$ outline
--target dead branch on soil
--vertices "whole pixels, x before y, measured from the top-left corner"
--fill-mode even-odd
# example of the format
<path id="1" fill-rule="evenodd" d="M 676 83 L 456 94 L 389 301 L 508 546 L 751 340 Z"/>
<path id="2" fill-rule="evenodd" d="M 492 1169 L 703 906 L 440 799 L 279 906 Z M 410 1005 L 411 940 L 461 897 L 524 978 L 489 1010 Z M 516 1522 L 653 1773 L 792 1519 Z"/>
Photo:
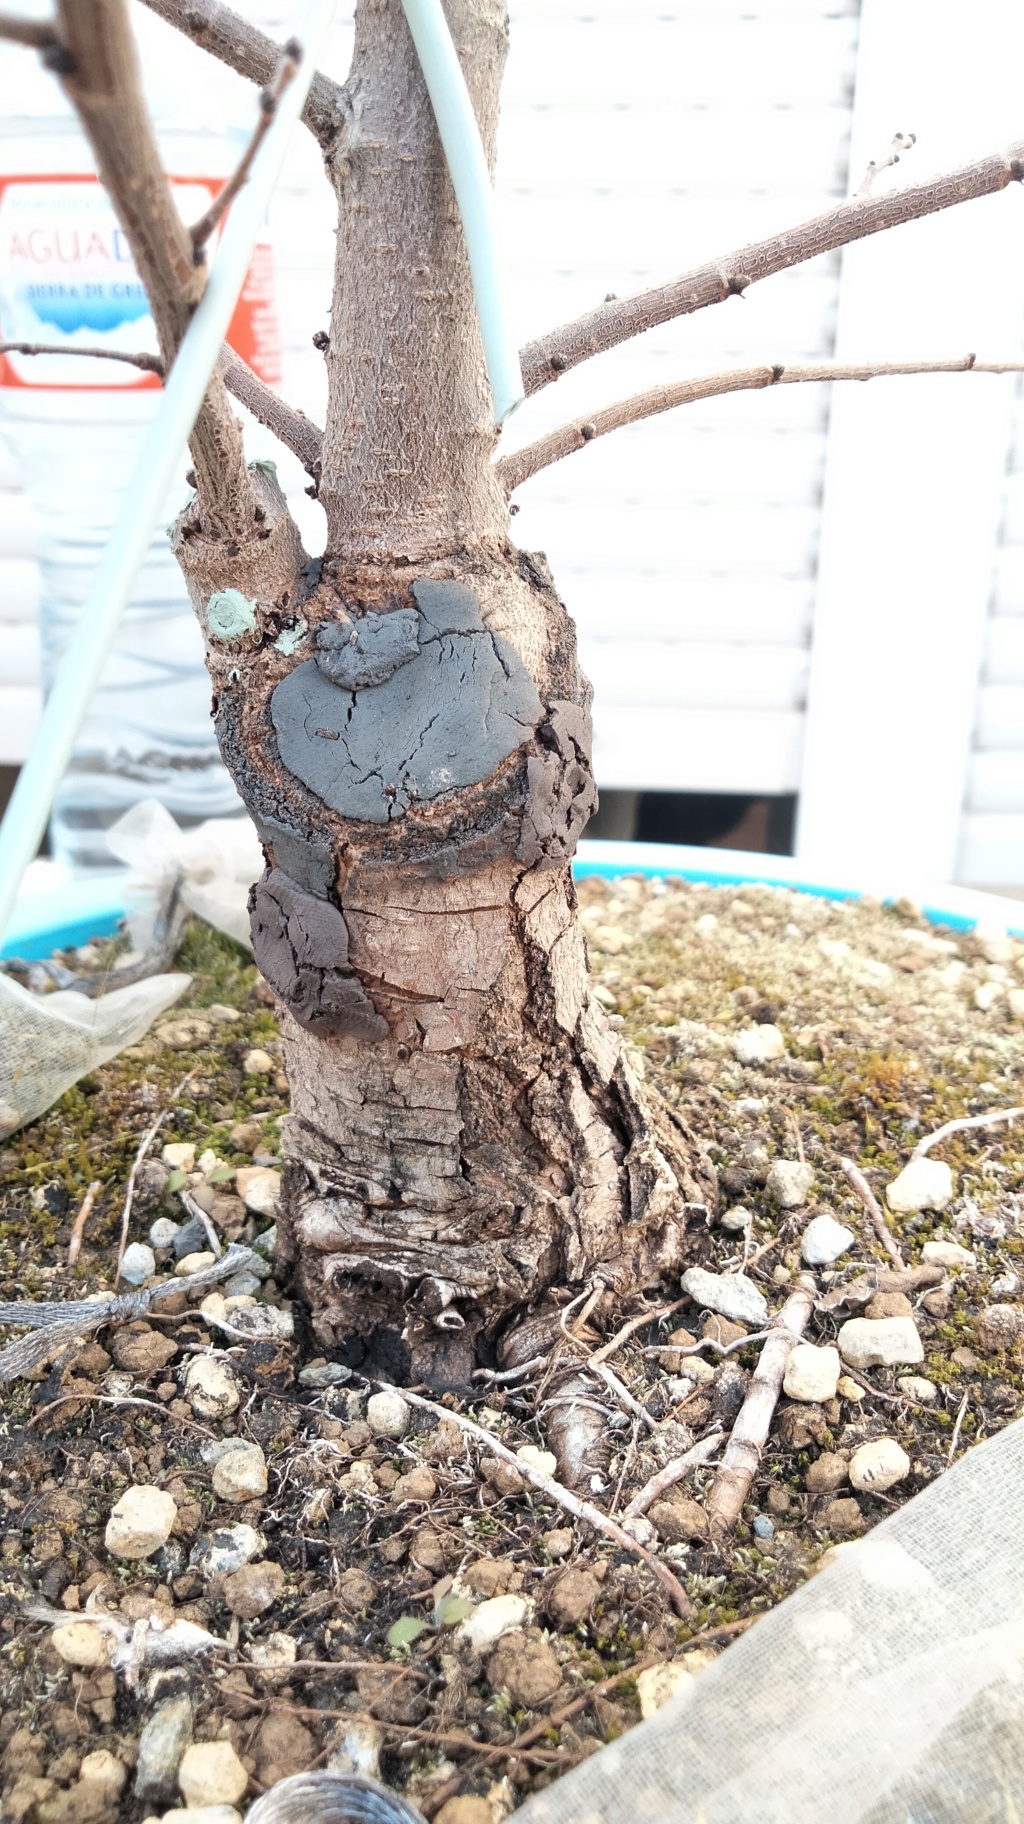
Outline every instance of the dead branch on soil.
<path id="1" fill-rule="evenodd" d="M 773 363 L 726 371 L 657 387 L 627 398 L 565 424 L 522 449 L 500 459 L 494 466 L 507 496 L 543 468 L 565 458 L 611 431 L 697 401 L 740 391 L 766 389 L 777 385 L 847 381 L 866 382 L 875 378 L 965 372 L 1000 374 L 1022 372 L 1023 363 L 979 362 L 973 354 L 934 361 L 790 364 Z"/>
<path id="2" fill-rule="evenodd" d="M 161 1126 L 170 1117 L 171 1107 L 162 1110 L 140 1141 L 133 1160 L 126 1186 L 114 1283 L 115 1290 L 119 1284 L 124 1254 L 126 1249 L 137 1176 L 140 1167 Z M 177 1100 L 180 1090 L 175 1092 L 173 1100 Z M 73 1264 L 69 1252 L 69 1265 Z"/>
<path id="3" fill-rule="evenodd" d="M 157 1414 L 163 1419 L 172 1419 L 176 1425 L 182 1425 L 208 1439 L 216 1438 L 216 1434 L 197 1422 L 171 1414 L 168 1409 L 156 1402 L 133 1396 L 109 1396 L 83 1389 L 59 1396 L 33 1415 L 27 1422 L 26 1429 L 30 1428 L 53 1414 L 57 1408 L 69 1404 L 76 1405 L 98 1403 L 117 1407 L 124 1406 L 140 1407 Z"/>
<path id="4" fill-rule="evenodd" d="M 852 242 L 985 195 L 993 194 L 1024 178 L 1024 141 L 959 169 L 883 196 L 853 197 L 810 221 L 711 261 L 660 286 L 626 298 L 612 300 L 527 345 L 520 353 L 527 396 L 558 379 L 563 372 L 664 322 L 742 294 L 752 284 Z"/>
<path id="5" fill-rule="evenodd" d="M 962 1424 L 967 1410 L 970 1396 L 970 1389 L 964 1392 L 956 1417 L 947 1460 L 947 1465 L 952 1465 L 959 1441 Z"/>
<path id="6" fill-rule="evenodd" d="M 140 68 L 126 0 L 57 0 L 57 24 L 67 63 L 59 72 L 61 85 L 75 109 L 128 242 L 154 318 L 161 354 L 167 366 L 173 361 L 205 286 L 205 268 L 196 262 L 191 238 L 176 208 L 142 90 Z M 189 441 L 202 506 L 216 530 L 248 537 L 253 521 L 252 483 L 244 458 L 240 427 L 231 411 L 222 377 L 214 372 Z"/>
<path id="7" fill-rule="evenodd" d="M 759 1341 L 763 1341 L 769 1334 L 768 1329 L 760 1332 L 749 1333 L 724 1346 L 711 1336 L 704 1337 L 689 1345 L 675 1344 L 668 1342 L 644 1347 L 644 1356 L 659 1356 L 666 1353 L 682 1358 L 698 1354 L 708 1348 L 724 1359 Z"/>
<path id="8" fill-rule="evenodd" d="M 253 162 L 275 116 L 280 99 L 297 73 L 301 49 L 296 40 L 289 40 L 284 47 L 272 86 L 265 87 L 260 91 L 257 123 L 235 169 L 202 216 L 191 225 L 190 231 L 194 252 L 199 254 L 219 225 L 237 195 L 248 180 Z"/>
<path id="9" fill-rule="evenodd" d="M 953 1134 L 996 1124 L 1003 1121 L 1010 1121 L 1024 1114 L 1024 1106 L 1007 1109 L 992 1110 L 974 1117 L 965 1117 L 951 1120 L 920 1141 L 911 1153 L 911 1160 L 926 1157 L 932 1148 Z"/>
<path id="10" fill-rule="evenodd" d="M 866 1179 L 852 1160 L 842 1157 L 839 1162 L 841 1170 L 867 1212 L 878 1239 L 890 1257 L 901 1270 L 905 1268 L 903 1257 L 887 1223 L 885 1216 Z"/>
<path id="11" fill-rule="evenodd" d="M 315 480 L 319 478 L 324 433 L 303 413 L 290 406 L 260 378 L 238 353 L 228 344 L 224 344 L 219 360 L 220 371 L 229 391 L 300 460 L 307 471 Z"/>
<path id="12" fill-rule="evenodd" d="M 707 1463 L 724 1440 L 725 1434 L 719 1430 L 708 1434 L 681 1456 L 672 1460 L 645 1484 L 624 1510 L 623 1521 L 641 1517 L 659 1497 L 694 1469 Z"/>
<path id="13" fill-rule="evenodd" d="M 893 138 L 888 156 L 882 160 L 869 162 L 865 175 L 855 194 L 859 197 L 870 195 L 875 180 L 881 172 L 898 164 L 903 153 L 912 149 L 916 142 L 916 135 L 897 133 Z"/>
<path id="14" fill-rule="evenodd" d="M 482 1443 L 513 1468 L 543 1494 L 556 1502 L 577 1519 L 581 1519 L 613 1540 L 623 1549 L 640 1557 L 667 1591 L 675 1611 L 682 1619 L 689 1619 L 695 1612 L 693 1603 L 674 1575 L 616 1523 L 591 1504 L 577 1496 L 554 1479 L 544 1475 L 520 1459 L 490 1432 L 475 1422 L 408 1389 L 398 1389 L 385 1382 L 377 1382 L 378 1386 L 397 1395 L 411 1404 L 432 1413 L 438 1418 L 450 1421 Z"/>
<path id="15" fill-rule="evenodd" d="M 733 1527 L 739 1517 L 760 1462 L 782 1386 L 787 1360 L 794 1345 L 803 1336 L 818 1294 L 813 1276 L 801 1273 L 796 1286 L 772 1324 L 751 1383 L 705 1503 L 713 1538 L 725 1536 Z"/>
<path id="16" fill-rule="evenodd" d="M 92 1181 L 87 1189 L 73 1225 L 68 1247 L 67 1264 L 69 1268 L 77 1263 L 81 1250 L 86 1225 L 102 1186 L 101 1181 Z"/>
<path id="17" fill-rule="evenodd" d="M 284 48 L 218 0 L 143 0 L 149 9 L 201 48 L 253 83 L 264 86 L 271 82 L 281 60 Z M 305 124 L 326 149 L 335 142 L 348 116 L 346 90 L 339 84 L 319 71 L 314 74 L 302 117 Z"/>
<path id="18" fill-rule="evenodd" d="M 657 1422 L 635 1398 L 621 1380 L 603 1363 L 594 1364 L 592 1359 L 587 1365 L 602 1379 L 625 1409 L 652 1431 L 656 1431 L 658 1427 Z"/>
<path id="19" fill-rule="evenodd" d="M 638 1330 L 648 1324 L 661 1321 L 673 1314 L 689 1301 L 687 1297 L 682 1297 L 671 1304 L 635 1317 L 622 1325 L 612 1338 L 593 1353 L 589 1358 L 589 1365 L 593 1367 L 609 1358 Z"/>

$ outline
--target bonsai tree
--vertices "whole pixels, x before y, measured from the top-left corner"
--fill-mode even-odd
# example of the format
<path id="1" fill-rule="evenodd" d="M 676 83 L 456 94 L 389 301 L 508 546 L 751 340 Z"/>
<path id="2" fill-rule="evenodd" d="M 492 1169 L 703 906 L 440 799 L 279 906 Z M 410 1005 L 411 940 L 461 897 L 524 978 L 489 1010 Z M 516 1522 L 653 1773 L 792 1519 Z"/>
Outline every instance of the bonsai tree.
<path id="1" fill-rule="evenodd" d="M 591 995 L 570 870 L 574 847 L 597 803 L 591 764 L 590 688 L 578 665 L 574 628 L 542 556 L 518 550 L 510 538 L 509 493 L 530 474 L 617 426 L 718 391 L 928 367 L 761 367 L 666 387 L 575 422 L 503 460 L 497 442 L 460 220 L 401 0 L 357 0 L 353 68 L 344 84 L 318 73 L 304 113 L 339 205 L 331 332 L 321 339 L 330 395 L 322 433 L 268 390 L 226 350 L 191 437 L 194 491 L 170 535 L 205 637 L 215 722 L 224 758 L 263 841 L 267 866 L 250 902 L 255 958 L 277 997 L 291 1092 L 278 1242 L 327 1346 L 355 1334 L 393 1368 L 400 1338 L 414 1379 L 437 1387 L 465 1385 L 482 1344 L 507 1362 L 526 1359 L 545 1325 L 552 1288 L 602 1297 L 609 1311 L 684 1263 L 688 1214 L 714 1203 L 714 1174 L 695 1136 L 643 1089 L 618 1034 Z M 59 0 L 50 26 L 4 20 L 1 30 L 40 47 L 78 111 L 150 297 L 164 364 L 171 364 L 204 281 L 200 241 L 177 216 L 142 99 L 126 0 Z M 868 234 L 1005 187 L 1024 175 L 1024 142 L 954 174 L 877 198 L 867 190 L 814 220 L 631 298 L 609 300 L 521 351 L 527 393 L 650 326 L 716 304 L 779 271 Z M 215 0 L 146 0 L 153 10 L 273 97 L 289 54 Z M 493 156 L 507 30 L 503 0 L 445 0 L 486 149 Z M 311 559 L 268 465 L 247 463 L 228 387 L 304 461 L 328 521 L 325 553 Z"/>

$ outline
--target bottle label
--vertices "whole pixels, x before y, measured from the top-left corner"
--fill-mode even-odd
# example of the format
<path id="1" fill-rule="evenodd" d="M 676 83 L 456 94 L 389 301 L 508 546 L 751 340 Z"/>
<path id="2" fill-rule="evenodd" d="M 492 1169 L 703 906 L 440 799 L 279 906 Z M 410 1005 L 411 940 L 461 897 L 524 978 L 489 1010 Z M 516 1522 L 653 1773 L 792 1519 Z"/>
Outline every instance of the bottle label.
<path id="1" fill-rule="evenodd" d="M 12 350 L 0 356 L 0 386 L 54 390 L 142 390 L 160 387 L 159 377 L 121 361 L 96 358 L 96 351 L 115 350 L 133 354 L 158 352 L 155 324 L 125 236 L 102 184 L 92 176 L 0 176 L 0 341 L 59 350 L 54 353 L 28 354 Z M 280 382 L 280 333 L 275 304 L 273 257 L 269 243 L 257 244 L 226 339 L 268 385 Z M 221 188 L 224 179 L 171 179 L 172 193 L 184 221 L 197 220 Z"/>

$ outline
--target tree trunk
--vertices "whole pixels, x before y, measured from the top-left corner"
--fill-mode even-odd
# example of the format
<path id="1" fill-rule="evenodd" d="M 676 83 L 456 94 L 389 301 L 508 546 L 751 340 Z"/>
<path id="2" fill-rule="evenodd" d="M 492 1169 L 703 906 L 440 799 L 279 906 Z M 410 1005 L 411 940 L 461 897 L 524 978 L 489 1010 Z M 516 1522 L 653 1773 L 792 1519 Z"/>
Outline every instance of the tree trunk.
<path id="1" fill-rule="evenodd" d="M 515 550 L 491 460 L 495 437 L 461 228 L 424 85 L 398 0 L 360 0 L 344 147 L 326 161 L 340 201 L 337 275 L 328 358 L 330 396 L 319 493 L 329 520 L 325 558 L 308 561 L 273 476 L 255 468 L 256 516 L 249 536 L 224 543 L 196 500 L 179 519 L 174 542 L 205 630 L 221 749 L 264 841 L 268 867 L 251 900 L 256 959 L 279 998 L 292 1103 L 279 1237 L 325 1344 L 355 1336 L 409 1346 L 413 1374 L 437 1386 L 465 1384 L 480 1335 L 494 1336 L 548 1288 L 600 1280 L 624 1295 L 680 1262 L 686 1205 L 713 1200 L 713 1173 L 667 1111 L 651 1116 L 619 1039 L 591 996 L 569 865 L 577 838 L 597 802 L 590 765 L 590 690 L 578 667 L 573 627 L 542 561 Z M 493 148 L 506 29 L 502 0 L 446 0 L 486 145 Z"/>

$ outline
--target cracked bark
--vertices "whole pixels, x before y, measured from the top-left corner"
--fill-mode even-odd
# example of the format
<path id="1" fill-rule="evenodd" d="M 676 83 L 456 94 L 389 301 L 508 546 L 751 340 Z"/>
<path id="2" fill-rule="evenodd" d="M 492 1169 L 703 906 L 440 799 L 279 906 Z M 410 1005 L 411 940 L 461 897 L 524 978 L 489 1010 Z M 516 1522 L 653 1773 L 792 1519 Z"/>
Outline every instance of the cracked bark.
<path id="1" fill-rule="evenodd" d="M 714 1201 L 713 1171 L 669 1112 L 649 1106 L 619 1037 L 591 996 L 569 865 L 577 838 L 596 802 L 590 765 L 590 689 L 578 666 L 573 626 L 542 561 L 510 546 L 506 503 L 490 460 L 495 434 L 459 218 L 400 0 L 359 0 L 347 136 L 324 160 L 339 199 L 338 255 L 320 491 L 329 522 L 324 560 L 308 560 L 273 477 L 254 466 L 258 527 L 250 540 L 226 545 L 204 530 L 201 500 L 180 517 L 173 541 L 205 630 L 221 749 L 264 840 L 268 871 L 252 902 L 258 957 L 278 995 L 293 1111 L 287 1123 L 278 1253 L 309 1302 L 318 1336 L 439 1387 L 467 1385 L 479 1345 L 500 1347 L 554 1289 L 600 1280 L 622 1297 L 681 1264 L 687 1204 Z M 493 148 L 506 31 L 502 0 L 446 0 L 486 144 Z M 245 611 L 229 639 L 211 597 L 234 591 Z"/>

